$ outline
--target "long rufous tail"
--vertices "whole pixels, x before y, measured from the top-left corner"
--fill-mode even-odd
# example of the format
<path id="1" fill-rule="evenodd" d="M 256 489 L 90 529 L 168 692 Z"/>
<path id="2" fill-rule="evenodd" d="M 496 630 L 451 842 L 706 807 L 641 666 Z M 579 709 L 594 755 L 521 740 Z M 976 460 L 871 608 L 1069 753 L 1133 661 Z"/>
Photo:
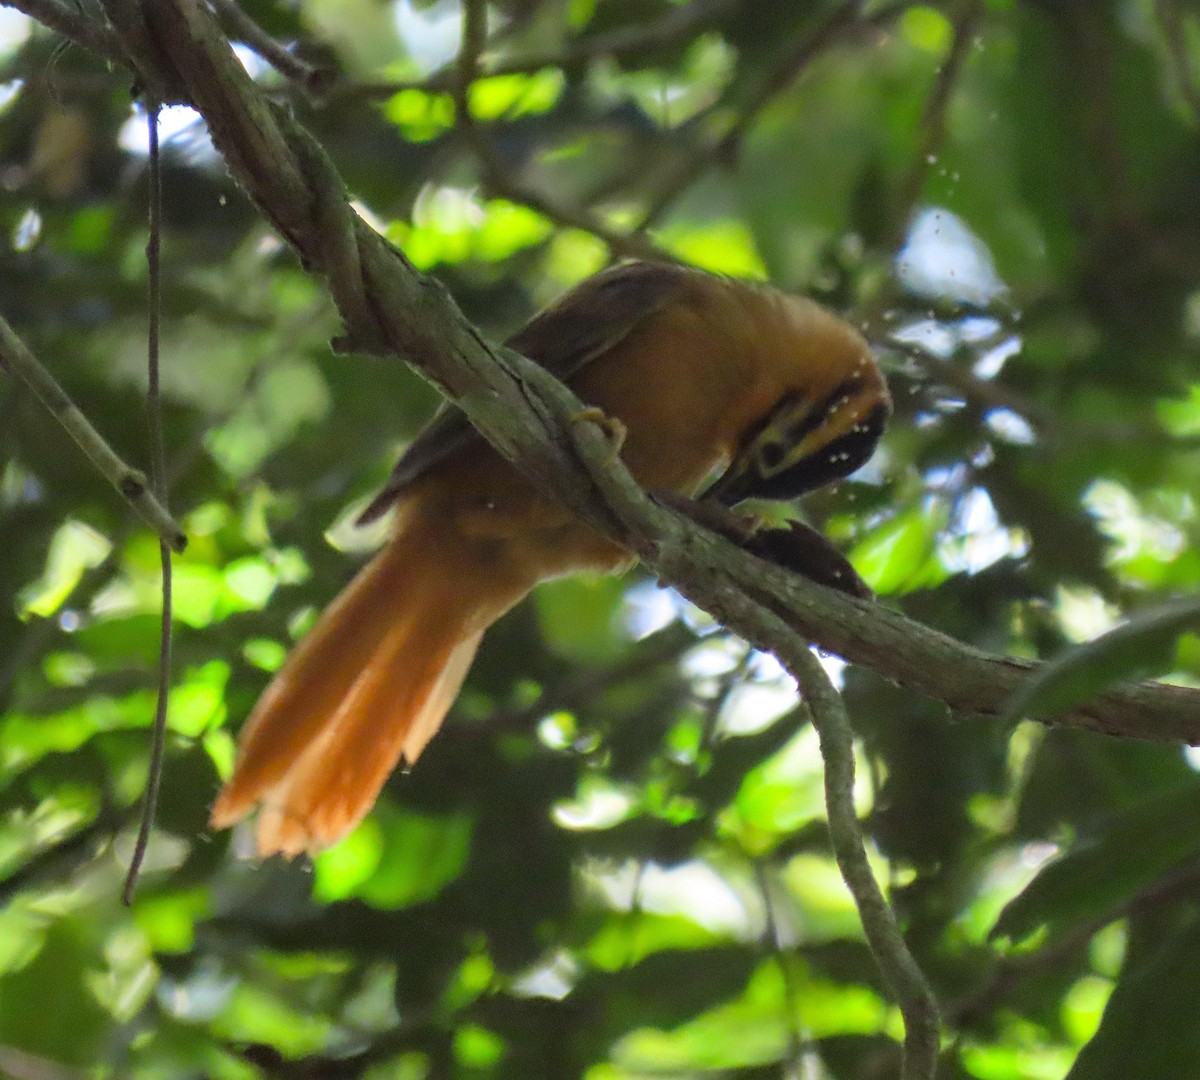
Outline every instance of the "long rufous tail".
<path id="1" fill-rule="evenodd" d="M 347 833 L 369 811 L 388 776 L 401 759 L 413 763 L 437 730 L 458 693 L 486 627 L 521 597 L 511 583 L 497 596 L 498 582 L 468 560 L 456 560 L 444 537 L 437 539 L 424 529 L 402 529 L 333 602 L 293 652 L 257 704 L 242 733 L 234 774 L 218 797 L 210 819 L 215 828 L 229 827 L 261 803 L 257 831 L 258 853 L 293 855 L 326 847 Z"/>

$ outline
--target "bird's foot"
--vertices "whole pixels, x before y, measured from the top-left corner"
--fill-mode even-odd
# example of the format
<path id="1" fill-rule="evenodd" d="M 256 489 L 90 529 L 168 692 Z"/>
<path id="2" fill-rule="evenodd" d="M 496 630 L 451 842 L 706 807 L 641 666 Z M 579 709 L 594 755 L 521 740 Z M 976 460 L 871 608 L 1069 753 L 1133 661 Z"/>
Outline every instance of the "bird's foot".
<path id="1" fill-rule="evenodd" d="M 590 406 L 570 415 L 570 419 L 572 423 L 592 422 L 599 426 L 611 443 L 611 452 L 613 460 L 619 456 L 624 445 L 628 432 L 625 424 L 619 419 L 608 414 L 598 407 Z"/>

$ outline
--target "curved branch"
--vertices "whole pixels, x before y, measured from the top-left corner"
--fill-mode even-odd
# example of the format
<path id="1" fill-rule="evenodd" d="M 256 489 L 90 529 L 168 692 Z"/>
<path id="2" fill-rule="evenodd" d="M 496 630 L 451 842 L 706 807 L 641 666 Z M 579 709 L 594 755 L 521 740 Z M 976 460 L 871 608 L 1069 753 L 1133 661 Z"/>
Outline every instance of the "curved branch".
<path id="1" fill-rule="evenodd" d="M 582 406 L 572 392 L 536 364 L 482 340 L 438 281 L 420 276 L 406 259 L 354 213 L 338 175 L 315 140 L 284 111 L 272 108 L 245 74 L 208 11 L 194 0 L 157 0 L 145 10 L 159 47 L 185 77 L 193 104 L 205 115 L 214 141 L 237 178 L 309 267 L 326 281 L 347 325 L 347 342 L 360 349 L 402 355 L 453 397 L 483 434 L 538 485 L 601 532 L 635 551 L 653 572 L 758 647 L 788 653 L 801 641 L 813 643 L 965 712 L 996 715 L 1037 664 L 986 654 L 881 606 L 842 595 L 762 561 L 649 499 L 612 455 L 607 437 L 593 425 L 572 423 Z M 1111 691 L 1052 719 L 1072 726 L 1166 742 L 1200 743 L 1200 691 L 1149 682 Z"/>
<path id="2" fill-rule="evenodd" d="M 854 802 L 854 734 L 842 700 L 819 661 L 808 648 L 799 648 L 779 657 L 797 679 L 811 712 L 825 764 L 825 798 L 831 843 L 841 874 L 856 903 L 867 941 L 884 977 L 898 1001 L 904 1022 L 905 1034 L 900 1080 L 931 1080 L 935 1076 L 940 1042 L 940 1020 L 937 1002 L 924 975 L 906 945 L 893 913 L 870 867 Z"/>

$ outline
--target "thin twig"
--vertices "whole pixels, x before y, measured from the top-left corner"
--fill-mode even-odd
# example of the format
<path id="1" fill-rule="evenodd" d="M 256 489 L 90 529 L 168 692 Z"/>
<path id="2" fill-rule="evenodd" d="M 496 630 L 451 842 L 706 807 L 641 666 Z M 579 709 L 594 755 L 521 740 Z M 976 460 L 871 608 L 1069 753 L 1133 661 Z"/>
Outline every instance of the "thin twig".
<path id="1" fill-rule="evenodd" d="M 264 31 L 242 8 L 237 0 L 207 0 L 218 15 L 230 36 L 242 42 L 286 78 L 300 85 L 307 91 L 318 94 L 323 93 L 335 78 L 334 72 L 326 68 L 317 68 L 301 59 Z"/>
<path id="2" fill-rule="evenodd" d="M 100 471 L 150 527 L 176 552 L 186 549 L 187 539 L 182 529 L 154 494 L 144 473 L 128 465 L 98 432 L 50 373 L 34 356 L 5 320 L 0 316 L 0 363 L 25 383 Z"/>
<path id="3" fill-rule="evenodd" d="M 705 28 L 737 10 L 743 0 L 695 0 L 685 6 L 673 9 L 656 22 L 638 23 L 570 41 L 560 50 L 487 62 L 481 58 L 477 78 L 487 78 L 504 75 L 529 74 L 552 68 L 568 70 L 598 59 L 625 60 L 661 49 L 693 37 Z M 406 90 L 418 90 L 430 93 L 453 92 L 461 81 L 458 58 L 421 80 L 388 80 L 348 84 L 331 91 L 330 97 L 363 98 L 387 97 Z"/>
<path id="4" fill-rule="evenodd" d="M 925 105 L 919 127 L 920 136 L 915 157 L 899 187 L 899 194 L 890 220 L 890 234 L 884 247 L 894 250 L 902 244 L 908 229 L 909 218 L 946 137 L 948 107 L 974 41 L 983 12 L 983 0 L 965 0 L 955 20 L 951 44 Z"/>
<path id="5" fill-rule="evenodd" d="M 480 58 L 487 41 L 486 4 L 478 0 L 464 0 L 461 43 L 456 65 L 456 78 L 453 84 L 456 126 L 465 138 L 479 162 L 487 187 L 510 201 L 527 206 L 561 226 L 578 229 L 596 236 L 618 257 L 661 258 L 668 257 L 639 230 L 627 232 L 609 226 L 600 216 L 583 207 L 571 206 L 517 180 L 495 152 L 482 128 L 470 113 L 470 89 L 478 74 Z"/>
<path id="6" fill-rule="evenodd" d="M 160 108 L 155 104 L 147 107 L 149 194 L 149 236 L 146 249 L 148 276 L 148 384 L 147 403 L 149 414 L 152 473 L 155 490 L 165 506 L 167 497 L 160 383 L 161 238 L 162 187 L 158 124 Z M 165 542 L 160 541 L 162 589 L 158 683 L 146 788 L 140 826 L 124 884 L 123 901 L 131 905 L 136 884 L 153 829 L 160 791 L 165 751 L 171 668 L 172 636 L 172 552 Z"/>
<path id="7" fill-rule="evenodd" d="M 644 230 L 659 221 L 672 204 L 714 163 L 729 161 L 762 111 L 780 94 L 793 84 L 815 58 L 848 29 L 858 24 L 863 0 L 844 0 L 814 31 L 796 42 L 784 55 L 762 81 L 719 137 L 711 143 L 697 146 L 676 165 L 643 214 L 637 229 Z"/>
<path id="8" fill-rule="evenodd" d="M 798 648 L 783 659 L 794 675 L 810 708 L 825 764 L 825 795 L 831 843 L 842 877 L 854 898 L 867 939 L 879 968 L 898 1000 L 905 1027 L 905 1036 L 901 1080 L 932 1080 L 936 1073 L 940 1026 L 937 1003 L 924 976 L 902 938 L 895 916 L 870 868 L 854 803 L 855 768 L 852 730 L 843 703 L 820 662 L 808 648 Z"/>

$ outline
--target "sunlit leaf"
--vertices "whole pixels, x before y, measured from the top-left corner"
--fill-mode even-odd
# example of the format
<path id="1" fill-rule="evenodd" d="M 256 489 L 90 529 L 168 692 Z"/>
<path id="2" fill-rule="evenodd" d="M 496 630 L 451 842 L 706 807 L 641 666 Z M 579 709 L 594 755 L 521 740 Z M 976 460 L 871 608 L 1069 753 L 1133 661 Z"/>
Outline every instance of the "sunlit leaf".
<path id="1" fill-rule="evenodd" d="M 196 921 L 210 913 L 211 902 L 206 889 L 193 889 L 174 893 L 139 896 L 134 912 L 135 921 L 147 938 L 151 948 L 157 953 L 184 953 L 193 947 Z"/>
<path id="2" fill-rule="evenodd" d="M 562 73 L 554 69 L 546 69 L 531 75 L 519 74 L 493 76 L 476 80 L 470 85 L 469 106 L 472 114 L 478 119 L 486 121 L 498 119 L 503 116 L 512 119 L 528 114 L 542 113 L 551 108 L 561 93 L 564 81 Z"/>
<path id="3" fill-rule="evenodd" d="M 900 514 L 873 530 L 857 543 L 849 555 L 850 561 L 874 591 L 884 596 L 936 585 L 947 577 L 948 573 L 936 558 L 936 537 L 939 530 L 945 527 L 946 517 L 943 512 L 918 509 Z"/>

